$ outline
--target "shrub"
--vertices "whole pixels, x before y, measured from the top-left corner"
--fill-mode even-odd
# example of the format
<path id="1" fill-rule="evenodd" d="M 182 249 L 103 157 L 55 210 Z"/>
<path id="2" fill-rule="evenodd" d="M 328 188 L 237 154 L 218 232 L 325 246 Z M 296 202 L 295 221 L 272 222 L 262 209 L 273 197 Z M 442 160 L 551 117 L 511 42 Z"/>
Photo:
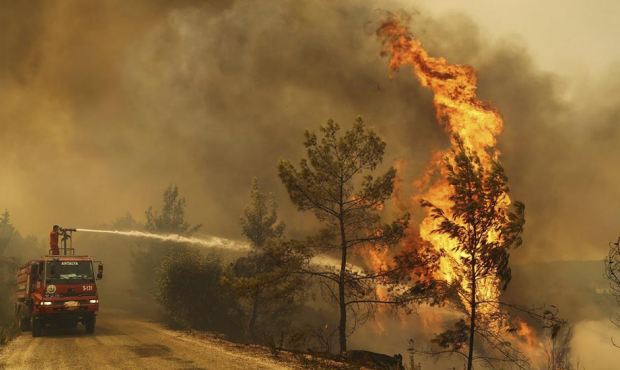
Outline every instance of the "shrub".
<path id="1" fill-rule="evenodd" d="M 202 256 L 197 250 L 180 247 L 176 253 L 170 254 L 163 261 L 158 276 L 158 299 L 161 304 L 170 323 L 178 326 L 203 330 L 212 330 L 220 332 L 232 337 L 239 337 L 244 320 L 242 311 L 236 299 L 221 283 L 223 271 L 220 262 L 215 258 Z"/>

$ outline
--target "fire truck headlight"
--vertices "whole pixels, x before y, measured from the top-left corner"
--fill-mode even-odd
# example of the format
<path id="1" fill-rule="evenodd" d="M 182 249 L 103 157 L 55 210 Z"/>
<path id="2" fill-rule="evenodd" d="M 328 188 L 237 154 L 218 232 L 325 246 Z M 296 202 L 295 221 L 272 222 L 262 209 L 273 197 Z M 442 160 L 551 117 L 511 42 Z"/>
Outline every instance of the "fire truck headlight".
<path id="1" fill-rule="evenodd" d="M 52 304 L 52 302 L 50 301 L 44 301 L 40 302 L 40 305 L 45 306 L 53 305 Z"/>
<path id="2" fill-rule="evenodd" d="M 91 299 L 90 298 L 89 303 L 93 304 L 98 303 L 98 299 Z"/>

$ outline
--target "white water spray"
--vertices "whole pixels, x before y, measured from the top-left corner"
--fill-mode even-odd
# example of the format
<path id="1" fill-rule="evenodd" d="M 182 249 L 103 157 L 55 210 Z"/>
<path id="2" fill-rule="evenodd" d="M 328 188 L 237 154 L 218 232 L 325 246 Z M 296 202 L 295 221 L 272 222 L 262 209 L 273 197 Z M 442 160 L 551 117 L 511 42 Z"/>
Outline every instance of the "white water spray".
<path id="1" fill-rule="evenodd" d="M 157 234 L 148 232 L 138 231 L 99 230 L 95 229 L 86 229 L 78 228 L 77 231 L 82 232 L 98 233 L 120 235 L 134 237 L 147 238 L 180 243 L 184 243 L 197 245 L 209 248 L 217 248 L 242 251 L 246 251 L 250 249 L 249 245 L 247 243 L 219 237 L 211 236 L 205 237 L 203 238 L 182 236 L 177 234 Z"/>
<path id="2" fill-rule="evenodd" d="M 89 229 L 77 228 L 76 231 L 83 232 L 97 233 L 118 235 L 134 237 L 154 239 L 173 242 L 193 244 L 209 248 L 217 248 L 241 251 L 249 251 L 251 248 L 248 243 L 219 237 L 211 236 L 201 238 L 195 237 L 188 237 L 175 234 L 159 234 L 135 230 L 129 231 Z M 313 256 L 311 263 L 314 265 L 330 267 L 336 269 L 340 269 L 340 261 L 332 257 L 324 255 Z M 364 275 L 364 270 L 360 267 L 348 263 L 348 267 L 351 271 Z"/>
<path id="3" fill-rule="evenodd" d="M 338 259 L 330 256 L 324 255 L 317 255 L 312 258 L 311 262 L 313 265 L 322 266 L 333 268 L 339 270 L 341 266 L 341 261 Z M 352 272 L 357 273 L 361 275 L 366 275 L 364 269 L 356 265 L 350 264 L 352 263 L 347 263 L 347 269 Z"/>

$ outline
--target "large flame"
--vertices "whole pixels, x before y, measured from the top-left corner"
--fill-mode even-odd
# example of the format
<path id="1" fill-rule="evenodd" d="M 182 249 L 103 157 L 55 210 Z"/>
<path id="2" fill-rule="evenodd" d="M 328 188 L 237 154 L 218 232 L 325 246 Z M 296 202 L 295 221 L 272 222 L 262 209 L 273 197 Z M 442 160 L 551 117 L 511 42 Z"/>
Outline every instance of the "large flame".
<path id="1" fill-rule="evenodd" d="M 443 58 L 430 57 L 421 42 L 413 37 L 405 26 L 396 20 L 391 19 L 380 26 L 377 32 L 383 42 L 384 49 L 381 54 L 389 56 L 389 67 L 394 71 L 405 65 L 411 66 L 414 74 L 422 85 L 433 91 L 433 101 L 437 119 L 449 136 L 453 147 L 457 145 L 453 136 L 458 135 L 467 149 L 474 151 L 481 156 L 482 166 L 489 167 L 493 158 L 489 158 L 487 148 L 495 148 L 498 135 L 502 132 L 503 124 L 501 116 L 493 107 L 479 99 L 477 95 L 477 79 L 475 71 L 472 67 L 465 65 L 450 64 Z M 447 150 L 435 152 L 425 174 L 416 185 L 420 187 L 420 196 L 446 211 L 450 210 L 452 190 L 448 183 L 442 160 L 451 155 L 451 151 Z M 448 258 L 441 259 L 440 272 L 447 281 L 453 281 L 458 278 L 457 268 L 461 255 L 456 250 L 456 241 L 446 235 L 432 232 L 437 229 L 440 221 L 432 218 L 428 213 L 419 226 L 419 232 L 422 239 L 430 242 L 435 249 L 447 254 Z M 498 280 L 482 281 L 478 299 L 483 300 L 494 300 L 499 296 Z M 504 198 L 505 206 L 511 203 L 507 194 Z M 463 281 L 463 288 L 467 290 L 467 284 Z"/>
<path id="2" fill-rule="evenodd" d="M 410 65 L 422 85 L 431 89 L 434 94 L 433 101 L 438 121 L 443 125 L 452 138 L 453 134 L 458 134 L 468 148 L 481 151 L 486 147 L 496 147 L 496 137 L 502 132 L 503 124 L 501 116 L 494 108 L 477 97 L 477 78 L 474 70 L 471 66 L 450 64 L 443 58 L 430 57 L 419 40 L 413 38 L 405 26 L 393 19 L 382 24 L 378 30 L 378 34 L 384 41 L 383 55 L 390 55 L 389 66 L 393 71 L 404 65 Z"/>
<path id="3" fill-rule="evenodd" d="M 443 58 L 430 57 L 419 40 L 415 39 L 405 26 L 398 19 L 392 18 L 382 24 L 377 30 L 377 34 L 383 42 L 382 56 L 389 56 L 389 67 L 393 72 L 404 66 L 410 66 L 414 74 L 423 86 L 429 88 L 433 93 L 433 102 L 438 123 L 443 127 L 450 140 L 453 149 L 458 145 L 454 137 L 459 136 L 467 150 L 477 152 L 483 167 L 489 169 L 500 152 L 496 149 L 497 139 L 503 129 L 503 120 L 498 111 L 489 104 L 480 100 L 477 95 L 477 79 L 475 71 L 471 66 L 454 64 L 450 64 Z M 457 242 L 446 235 L 432 232 L 439 228 L 439 221 L 433 218 L 429 210 L 419 226 L 415 225 L 408 230 L 404 248 L 432 248 L 445 258 L 440 258 L 438 272 L 442 278 L 450 282 L 458 281 L 462 254 L 456 250 Z M 453 194 L 453 188 L 449 185 L 443 159 L 453 157 L 451 148 L 434 152 L 423 176 L 414 183 L 417 196 L 412 198 L 412 207 L 416 206 L 420 199 L 425 199 L 442 209 L 450 216 L 449 211 L 452 205 L 450 198 Z M 522 320 L 517 319 L 517 330 L 509 330 L 510 323 L 491 323 L 494 330 L 514 332 L 521 339 L 515 342 L 532 359 L 539 359 L 540 354 L 534 330 Z M 500 283 L 498 279 L 491 277 L 478 282 L 477 301 L 498 301 L 500 293 Z M 371 267 L 383 269 L 389 255 L 374 253 L 369 258 Z M 483 305 L 478 308 L 480 313 L 485 314 L 497 313 L 498 305 Z M 499 207 L 508 207 L 511 202 L 508 194 L 504 194 Z M 461 281 L 462 290 L 471 291 L 466 281 Z M 396 203 L 397 208 L 404 208 L 399 199 Z M 398 183 L 396 190 L 400 194 L 402 184 Z M 404 162 L 397 162 L 397 168 L 401 168 Z M 437 315 L 430 315 L 433 319 L 437 319 Z M 490 234 L 490 238 L 498 237 Z"/>

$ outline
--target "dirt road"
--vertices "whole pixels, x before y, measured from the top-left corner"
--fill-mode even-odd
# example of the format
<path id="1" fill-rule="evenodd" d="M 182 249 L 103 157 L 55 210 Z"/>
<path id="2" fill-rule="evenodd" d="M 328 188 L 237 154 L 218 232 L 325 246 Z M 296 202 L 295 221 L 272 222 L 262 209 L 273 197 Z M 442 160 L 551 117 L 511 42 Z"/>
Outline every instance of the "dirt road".
<path id="1" fill-rule="evenodd" d="M 0 369 L 204 369 L 225 370 L 276 369 L 293 369 L 301 367 L 293 364 L 277 362 L 263 351 L 231 344 L 212 338 L 202 338 L 166 329 L 160 325 L 131 317 L 126 314 L 104 312 L 99 316 L 95 335 L 86 335 L 82 326 L 75 329 L 51 329 L 42 337 L 32 338 L 30 333 L 24 333 L 0 350 Z"/>

